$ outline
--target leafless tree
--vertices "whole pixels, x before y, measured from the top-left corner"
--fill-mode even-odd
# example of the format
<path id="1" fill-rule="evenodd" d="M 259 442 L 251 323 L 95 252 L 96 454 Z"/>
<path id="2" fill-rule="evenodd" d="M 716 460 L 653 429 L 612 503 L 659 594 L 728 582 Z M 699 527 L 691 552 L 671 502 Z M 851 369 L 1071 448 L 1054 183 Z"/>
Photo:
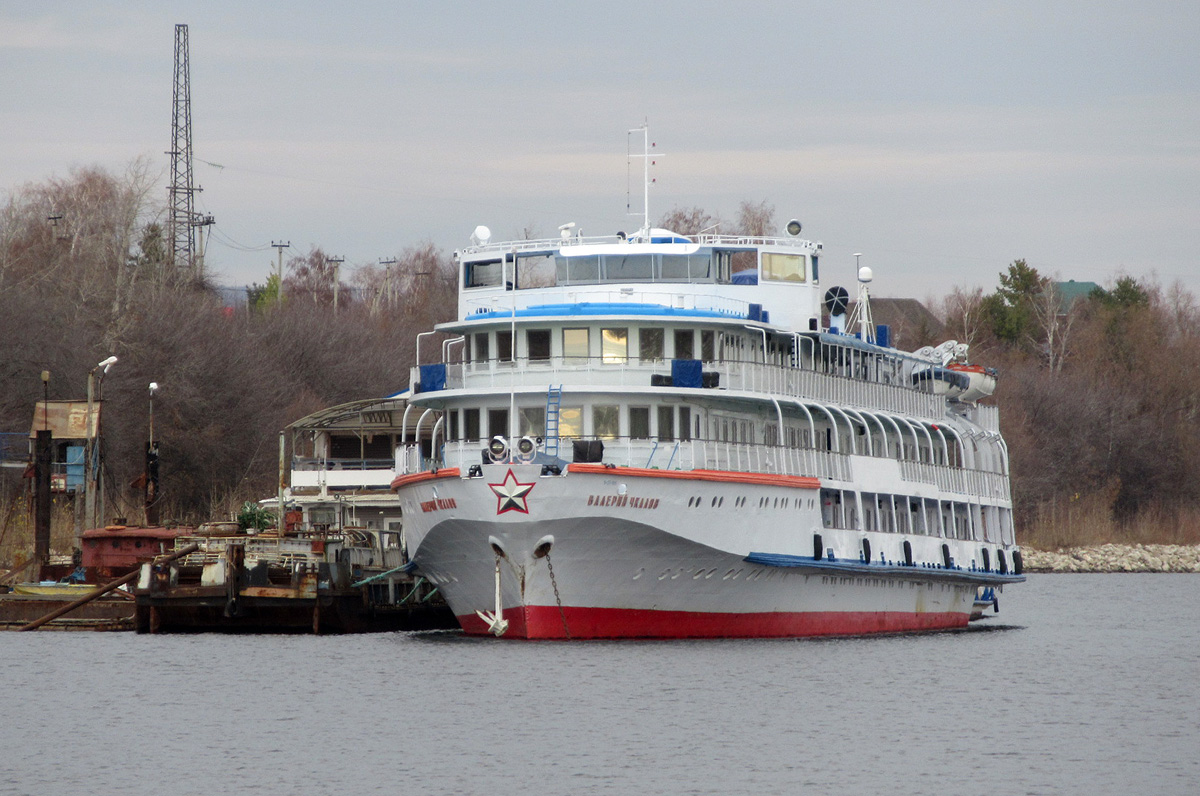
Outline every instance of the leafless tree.
<path id="1" fill-rule="evenodd" d="M 701 208 L 695 207 L 677 207 L 668 212 L 658 221 L 658 226 L 686 236 L 693 237 L 704 232 L 718 232 L 721 222 L 719 218 L 710 214 Z"/>

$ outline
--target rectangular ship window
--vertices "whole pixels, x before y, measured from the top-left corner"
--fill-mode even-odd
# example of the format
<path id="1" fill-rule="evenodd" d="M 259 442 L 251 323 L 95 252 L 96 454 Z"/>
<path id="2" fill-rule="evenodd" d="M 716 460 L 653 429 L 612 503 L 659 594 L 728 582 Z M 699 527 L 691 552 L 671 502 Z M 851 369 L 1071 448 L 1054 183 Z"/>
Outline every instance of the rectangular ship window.
<path id="1" fill-rule="evenodd" d="M 593 436 L 605 439 L 612 439 L 619 436 L 619 407 L 615 405 L 595 405 L 592 410 Z"/>
<path id="2" fill-rule="evenodd" d="M 628 330 L 624 328 L 617 329 L 601 329 L 602 347 L 602 363 L 607 364 L 625 364 L 628 359 Z"/>
<path id="3" fill-rule="evenodd" d="M 649 407 L 629 407 L 629 413 L 630 437 L 637 439 L 648 439 L 650 436 L 650 412 Z"/>
<path id="4" fill-rule="evenodd" d="M 545 436 L 545 407 L 523 407 L 518 409 L 519 433 L 523 435 L 534 436 Z"/>
<path id="5" fill-rule="evenodd" d="M 674 359 L 694 359 L 694 337 L 693 330 L 689 329 L 685 330 L 675 330 L 674 335 Z"/>
<path id="6" fill-rule="evenodd" d="M 583 433 L 583 425 L 582 423 L 583 411 L 581 407 L 564 407 L 560 410 L 559 421 L 559 436 L 571 438 L 581 437 Z"/>
<path id="7" fill-rule="evenodd" d="M 555 257 L 556 263 L 557 284 L 563 284 L 570 283 L 574 284 L 587 283 L 594 283 L 599 281 L 599 257 L 594 255 L 588 256 L 560 256 Z"/>
<path id="8" fill-rule="evenodd" d="M 639 356 L 642 361 L 658 361 L 664 358 L 664 337 L 662 328 L 640 328 L 639 333 Z"/>
<path id="9" fill-rule="evenodd" d="M 587 328 L 564 328 L 563 333 L 563 359 L 568 364 L 585 364 L 589 355 L 589 337 Z"/>
<path id="10" fill-rule="evenodd" d="M 508 420 L 508 409 L 488 409 L 488 432 L 489 438 L 497 435 L 506 437 L 509 435 Z"/>
<path id="11" fill-rule="evenodd" d="M 528 358 L 531 362 L 538 361 L 548 361 L 550 358 L 550 330 L 546 329 L 532 329 L 527 331 L 527 336 Z"/>
<path id="12" fill-rule="evenodd" d="M 605 270 L 605 280 L 611 282 L 634 281 L 648 281 L 653 279 L 653 255 L 640 254 L 632 255 L 607 255 L 604 262 Z"/>
<path id="13" fill-rule="evenodd" d="M 674 407 L 667 405 L 657 407 L 658 423 L 658 438 L 662 441 L 673 441 L 675 436 L 674 431 Z"/>
<path id="14" fill-rule="evenodd" d="M 762 273 L 764 280 L 796 282 L 806 282 L 804 255 L 763 252 L 762 257 Z"/>

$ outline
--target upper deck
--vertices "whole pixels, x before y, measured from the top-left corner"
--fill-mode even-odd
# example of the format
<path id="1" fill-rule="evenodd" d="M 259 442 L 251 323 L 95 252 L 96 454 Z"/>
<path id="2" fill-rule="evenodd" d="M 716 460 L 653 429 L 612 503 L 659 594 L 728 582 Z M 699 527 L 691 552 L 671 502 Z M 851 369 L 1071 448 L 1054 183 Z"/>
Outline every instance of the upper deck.
<path id="1" fill-rule="evenodd" d="M 656 228 L 644 234 L 591 237 L 576 235 L 553 239 L 478 244 L 456 252 L 460 281 L 458 316 L 460 323 L 497 313 L 529 312 L 541 307 L 580 304 L 636 304 L 704 311 L 743 319 L 760 306 L 777 326 L 796 331 L 815 329 L 820 319 L 819 256 L 823 245 L 799 238 L 704 235 L 689 238 Z"/>

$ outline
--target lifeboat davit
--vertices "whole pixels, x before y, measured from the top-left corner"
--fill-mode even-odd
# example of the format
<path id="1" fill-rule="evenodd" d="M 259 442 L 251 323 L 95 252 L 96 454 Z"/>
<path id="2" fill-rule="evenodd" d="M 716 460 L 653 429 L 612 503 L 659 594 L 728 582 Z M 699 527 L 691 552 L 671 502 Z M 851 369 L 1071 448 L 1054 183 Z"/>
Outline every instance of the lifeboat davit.
<path id="1" fill-rule="evenodd" d="M 960 363 L 950 363 L 945 367 L 967 377 L 968 381 L 966 389 L 958 397 L 959 401 L 973 403 L 981 398 L 991 395 L 995 390 L 997 378 L 995 369 L 977 365 L 971 365 Z"/>

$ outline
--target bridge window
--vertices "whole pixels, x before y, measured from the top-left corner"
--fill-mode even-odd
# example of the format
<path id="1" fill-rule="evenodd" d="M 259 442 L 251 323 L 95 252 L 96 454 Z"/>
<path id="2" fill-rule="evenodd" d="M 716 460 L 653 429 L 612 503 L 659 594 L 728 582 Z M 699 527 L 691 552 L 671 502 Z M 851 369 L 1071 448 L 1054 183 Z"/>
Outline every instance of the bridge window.
<path id="1" fill-rule="evenodd" d="M 586 283 L 598 282 L 600 278 L 600 264 L 598 256 L 562 256 L 556 257 L 557 284 Z"/>
<path id="2" fill-rule="evenodd" d="M 769 253 L 763 252 L 762 257 L 762 272 L 764 280 L 796 282 L 802 282 L 806 281 L 804 256 L 795 254 Z"/>
<path id="3" fill-rule="evenodd" d="M 605 281 L 651 281 L 654 276 L 654 256 L 647 254 L 616 255 L 605 256 Z"/>
<path id="4" fill-rule="evenodd" d="M 503 276 L 503 266 L 500 260 L 469 262 L 464 264 L 464 288 L 497 286 L 501 284 Z"/>
<path id="5" fill-rule="evenodd" d="M 480 411 L 476 408 L 464 409 L 463 416 L 463 421 L 464 425 L 463 438 L 469 440 L 476 440 L 481 438 L 480 427 Z"/>
<path id="6" fill-rule="evenodd" d="M 518 289 L 528 289 L 544 287 L 551 287 L 555 285 L 555 268 L 553 256 L 544 254 L 535 255 L 518 255 L 516 265 L 517 285 Z"/>

